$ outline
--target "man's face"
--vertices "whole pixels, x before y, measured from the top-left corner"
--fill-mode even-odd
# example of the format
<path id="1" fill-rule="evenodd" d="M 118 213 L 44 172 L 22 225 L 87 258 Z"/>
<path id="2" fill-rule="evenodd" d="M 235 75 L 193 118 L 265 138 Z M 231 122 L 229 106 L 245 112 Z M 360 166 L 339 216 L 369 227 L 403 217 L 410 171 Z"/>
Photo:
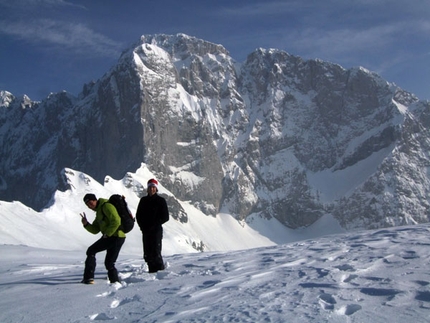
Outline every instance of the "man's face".
<path id="1" fill-rule="evenodd" d="M 86 204 L 88 208 L 92 209 L 90 210 L 95 210 L 95 209 L 97 205 L 97 201 L 95 200 L 89 200 Z"/>
<path id="2" fill-rule="evenodd" d="M 150 196 L 154 195 L 157 191 L 157 188 L 154 186 L 149 186 L 147 190 L 149 196 Z"/>

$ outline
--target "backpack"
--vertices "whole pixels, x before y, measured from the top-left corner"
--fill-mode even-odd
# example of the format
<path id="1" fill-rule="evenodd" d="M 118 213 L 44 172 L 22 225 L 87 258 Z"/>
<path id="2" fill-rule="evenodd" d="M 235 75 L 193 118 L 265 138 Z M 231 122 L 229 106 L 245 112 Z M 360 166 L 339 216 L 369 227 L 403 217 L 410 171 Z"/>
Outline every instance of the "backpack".
<path id="1" fill-rule="evenodd" d="M 121 219 L 121 225 L 120 227 L 123 232 L 126 233 L 130 232 L 133 228 L 134 227 L 135 219 L 129 209 L 125 200 L 125 197 L 121 195 L 117 194 L 114 194 L 109 198 L 108 203 L 114 205 Z"/>

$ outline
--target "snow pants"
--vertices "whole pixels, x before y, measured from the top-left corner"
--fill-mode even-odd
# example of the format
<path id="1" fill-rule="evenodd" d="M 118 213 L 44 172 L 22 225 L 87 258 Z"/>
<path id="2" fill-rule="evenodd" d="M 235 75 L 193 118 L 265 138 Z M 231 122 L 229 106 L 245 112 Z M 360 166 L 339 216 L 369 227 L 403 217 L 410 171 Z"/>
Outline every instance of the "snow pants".
<path id="1" fill-rule="evenodd" d="M 163 230 L 161 225 L 155 227 L 150 230 L 146 230 L 142 231 L 143 246 L 144 252 L 144 259 L 148 266 L 148 271 L 151 273 L 157 272 L 159 270 L 164 270 L 165 268 L 161 253 L 162 248 L 162 244 Z"/>
<path id="2" fill-rule="evenodd" d="M 122 246 L 125 242 L 125 238 L 122 238 L 113 236 L 111 237 L 101 238 L 98 240 L 88 248 L 86 253 L 87 257 L 85 262 L 84 279 L 85 280 L 93 279 L 95 271 L 96 265 L 96 253 L 106 250 L 106 255 L 104 264 L 108 272 L 108 277 L 111 283 L 119 282 L 119 279 L 117 269 L 115 268 L 115 264 Z"/>

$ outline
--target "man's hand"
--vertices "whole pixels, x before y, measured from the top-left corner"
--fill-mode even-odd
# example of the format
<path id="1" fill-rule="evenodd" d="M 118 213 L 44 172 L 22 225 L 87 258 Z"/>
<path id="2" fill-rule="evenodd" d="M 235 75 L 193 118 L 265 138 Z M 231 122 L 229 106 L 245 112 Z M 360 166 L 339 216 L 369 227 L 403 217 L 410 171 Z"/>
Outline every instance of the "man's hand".
<path id="1" fill-rule="evenodd" d="M 82 224 L 85 226 L 90 223 L 87 221 L 89 220 L 87 220 L 85 212 L 81 213 L 80 212 L 81 220 Z"/>

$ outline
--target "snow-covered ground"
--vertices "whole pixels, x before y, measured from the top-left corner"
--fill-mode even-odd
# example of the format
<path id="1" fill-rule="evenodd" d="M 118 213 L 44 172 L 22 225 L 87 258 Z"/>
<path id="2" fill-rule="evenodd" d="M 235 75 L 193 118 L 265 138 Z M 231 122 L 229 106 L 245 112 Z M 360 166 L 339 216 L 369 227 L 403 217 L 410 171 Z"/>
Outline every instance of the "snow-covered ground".
<path id="1" fill-rule="evenodd" d="M 205 215 L 186 202 L 179 200 L 188 217 L 187 223 L 182 223 L 172 218 L 164 226 L 163 254 L 168 268 L 155 274 L 149 274 L 142 258 L 141 234 L 137 227 L 129 233 L 117 263 L 122 283 L 108 284 L 103 263 L 105 252 L 97 255 L 96 285 L 81 285 L 86 248 L 98 238 L 82 228 L 79 213 L 85 211 L 90 221 L 94 215 L 81 201 L 85 193 L 92 192 L 103 198 L 117 192 L 125 195 L 132 211 L 136 210 L 138 199 L 135 190 L 153 176 L 144 165 L 135 173 L 129 174 L 120 182 L 107 177 L 103 186 L 85 174 L 67 168 L 66 174 L 71 190 L 55 193 L 51 208 L 37 212 L 18 202 L 0 202 L 0 322 L 56 323 L 113 320 L 117 322 L 266 322 L 430 322 L 430 224 L 370 231 L 344 233 L 333 218 L 325 216 L 310 227 L 296 230 L 287 229 L 275 220 L 264 220 L 256 215 L 240 222 L 227 214 L 220 214 L 215 217 Z M 193 246 L 203 242 L 206 252 L 198 252 Z M 160 193 L 171 194 L 160 183 Z"/>
<path id="2" fill-rule="evenodd" d="M 95 285 L 80 285 L 83 266 L 83 252 L 40 249 L 26 246 L 2 245 L 0 261 L 0 322 L 85 322 L 110 320 L 118 322 L 372 322 L 430 322 L 430 225 L 413 226 L 334 235 L 276 246 L 237 251 L 181 254 L 166 256 L 167 269 L 155 274 L 148 274 L 147 269 L 140 257 L 120 256 L 118 266 L 123 282 L 112 285 L 108 284 L 103 266 L 98 267 Z M 99 265 L 103 262 L 99 254 Z"/>

